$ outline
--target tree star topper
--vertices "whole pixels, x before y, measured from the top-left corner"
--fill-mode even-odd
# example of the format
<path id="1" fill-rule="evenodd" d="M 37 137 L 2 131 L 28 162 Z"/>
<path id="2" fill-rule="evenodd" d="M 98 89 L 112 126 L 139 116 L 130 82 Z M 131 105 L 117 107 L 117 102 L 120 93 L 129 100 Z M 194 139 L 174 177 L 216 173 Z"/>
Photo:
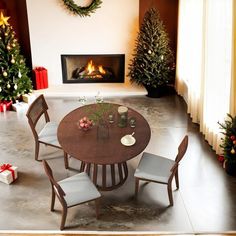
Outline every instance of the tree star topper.
<path id="1" fill-rule="evenodd" d="M 0 26 L 5 25 L 9 25 L 8 21 L 10 17 L 4 17 L 3 13 L 1 11 L 0 20 Z"/>

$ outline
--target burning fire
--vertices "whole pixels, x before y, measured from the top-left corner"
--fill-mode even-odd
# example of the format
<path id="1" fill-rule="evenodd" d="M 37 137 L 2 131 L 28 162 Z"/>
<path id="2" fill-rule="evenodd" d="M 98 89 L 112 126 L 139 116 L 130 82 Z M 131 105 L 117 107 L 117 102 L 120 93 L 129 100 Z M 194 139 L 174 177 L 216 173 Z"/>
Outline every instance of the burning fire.
<path id="1" fill-rule="evenodd" d="M 91 75 L 93 72 L 98 71 L 102 74 L 106 74 L 106 72 L 103 68 L 102 65 L 100 65 L 97 67 L 94 65 L 92 60 L 90 60 L 86 68 L 87 72 L 88 70 L 88 75 Z"/>

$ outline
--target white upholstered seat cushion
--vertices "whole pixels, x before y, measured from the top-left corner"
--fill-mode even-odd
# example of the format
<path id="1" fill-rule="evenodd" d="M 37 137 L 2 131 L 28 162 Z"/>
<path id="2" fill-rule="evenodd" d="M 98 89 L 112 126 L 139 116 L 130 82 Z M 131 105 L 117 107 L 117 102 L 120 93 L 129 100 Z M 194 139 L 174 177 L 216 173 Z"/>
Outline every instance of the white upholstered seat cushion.
<path id="1" fill-rule="evenodd" d="M 39 133 L 38 135 L 38 139 L 41 143 L 42 142 L 54 145 L 55 146 L 60 147 L 60 145 L 57 138 L 57 130 L 58 126 L 57 123 L 53 122 L 47 122 L 43 128 Z"/>
<path id="2" fill-rule="evenodd" d="M 156 181 L 166 183 L 168 183 L 168 180 L 172 172 L 170 171 L 173 166 L 175 163 L 175 161 L 153 154 L 144 152 L 137 168 L 134 175 L 135 177 Z"/>
<path id="3" fill-rule="evenodd" d="M 97 189 L 88 176 L 85 172 L 83 172 L 78 174 L 58 182 L 58 183 L 66 194 L 64 197 L 68 207 L 82 203 L 88 201 L 98 198 L 102 195 L 100 193 Z"/>

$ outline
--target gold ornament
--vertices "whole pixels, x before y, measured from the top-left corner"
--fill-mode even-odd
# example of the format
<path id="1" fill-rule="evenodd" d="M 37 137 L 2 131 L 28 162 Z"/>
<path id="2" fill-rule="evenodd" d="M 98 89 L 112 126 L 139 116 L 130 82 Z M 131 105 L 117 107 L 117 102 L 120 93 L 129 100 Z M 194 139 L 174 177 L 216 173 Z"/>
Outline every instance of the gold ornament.
<path id="1" fill-rule="evenodd" d="M 4 25 L 2 26 L 9 25 L 8 21 L 10 17 L 4 17 L 3 13 L 1 11 L 0 20 L 0 26 Z"/>
<path id="2" fill-rule="evenodd" d="M 15 47 L 16 46 L 14 42 L 12 45 L 12 47 Z"/>
<path id="3" fill-rule="evenodd" d="M 4 77 L 8 77 L 6 76 L 8 75 L 6 71 L 4 71 L 3 74 Z"/>
<path id="4" fill-rule="evenodd" d="M 8 82 L 7 87 L 9 89 L 11 87 L 9 83 Z"/>
<path id="5" fill-rule="evenodd" d="M 231 150 L 231 154 L 235 154 L 235 151 L 233 147 Z"/>
<path id="6" fill-rule="evenodd" d="M 13 64 L 15 63 L 15 59 L 13 57 L 11 60 L 12 65 Z"/>

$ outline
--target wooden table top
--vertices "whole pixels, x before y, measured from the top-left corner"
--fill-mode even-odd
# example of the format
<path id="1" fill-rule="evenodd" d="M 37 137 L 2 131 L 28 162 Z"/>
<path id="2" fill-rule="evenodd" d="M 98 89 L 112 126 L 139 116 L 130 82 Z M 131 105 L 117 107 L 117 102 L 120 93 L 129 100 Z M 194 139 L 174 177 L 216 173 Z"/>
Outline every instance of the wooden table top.
<path id="1" fill-rule="evenodd" d="M 85 162 L 103 165 L 125 162 L 141 153 L 147 146 L 150 140 L 151 132 L 149 124 L 143 116 L 135 110 L 128 108 L 128 118 L 132 117 L 136 117 L 136 128 L 131 128 L 128 123 L 126 127 L 122 128 L 118 127 L 118 114 L 117 110 L 120 105 L 116 104 L 112 104 L 112 109 L 115 115 L 115 122 L 111 124 L 107 122 L 109 129 L 109 139 L 97 139 L 97 125 L 93 126 L 90 130 L 84 131 L 78 128 L 77 123 L 79 120 L 85 116 L 89 116 L 96 108 L 98 104 L 90 104 L 77 108 L 65 116 L 61 121 L 58 128 L 58 133 L 57 133 L 59 142 L 63 150 L 73 157 Z M 124 146 L 120 141 L 123 136 L 131 133 L 135 131 L 134 138 L 137 140 L 133 146 Z M 107 113 L 106 120 L 108 121 Z"/>

